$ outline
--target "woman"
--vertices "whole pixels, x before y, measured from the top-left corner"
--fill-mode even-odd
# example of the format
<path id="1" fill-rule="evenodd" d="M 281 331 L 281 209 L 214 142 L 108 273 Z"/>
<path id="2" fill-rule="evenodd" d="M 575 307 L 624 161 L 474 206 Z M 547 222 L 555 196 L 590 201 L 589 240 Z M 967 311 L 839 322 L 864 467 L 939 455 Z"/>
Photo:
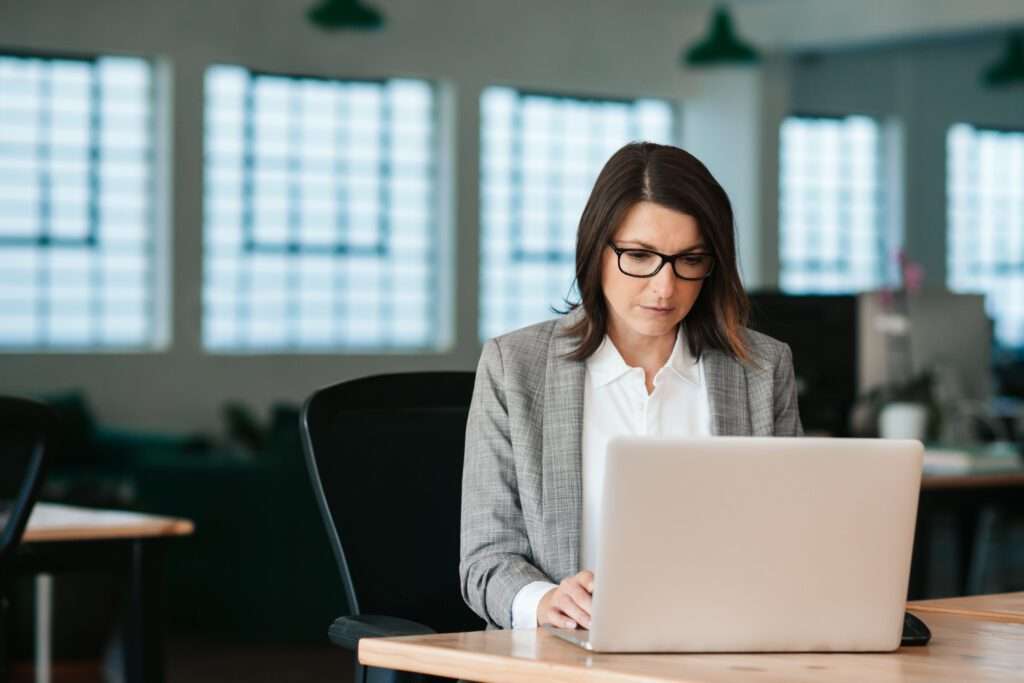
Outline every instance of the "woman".
<path id="1" fill-rule="evenodd" d="M 753 435 L 795 436 L 801 434 L 791 353 L 786 345 L 744 327 L 749 306 L 737 270 L 732 210 L 727 195 L 700 161 L 679 148 L 636 142 L 617 151 L 602 169 L 581 218 L 577 235 L 576 278 L 582 300 L 567 315 L 487 341 L 479 363 L 467 428 L 463 489 L 460 573 L 464 600 L 492 627 L 588 627 L 605 448 L 610 437 L 623 434 L 668 436 Z"/>

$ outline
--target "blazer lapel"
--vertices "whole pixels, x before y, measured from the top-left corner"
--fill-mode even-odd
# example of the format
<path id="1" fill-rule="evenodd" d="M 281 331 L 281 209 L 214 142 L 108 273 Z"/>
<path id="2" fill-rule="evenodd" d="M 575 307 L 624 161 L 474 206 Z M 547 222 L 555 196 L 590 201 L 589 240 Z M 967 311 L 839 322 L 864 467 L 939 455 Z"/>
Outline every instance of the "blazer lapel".
<path id="1" fill-rule="evenodd" d="M 752 434 L 748 405 L 747 378 L 741 363 L 720 350 L 706 350 L 703 354 L 704 369 L 712 420 L 712 435 L 717 436 L 746 436 Z"/>
<path id="2" fill-rule="evenodd" d="M 579 551 L 582 504 L 582 457 L 581 446 L 585 366 L 584 362 L 565 359 L 565 355 L 574 349 L 575 339 L 564 336 L 565 327 L 575 321 L 576 315 L 568 314 L 556 327 L 549 348 L 544 393 L 543 452 L 543 493 L 544 556 L 551 565 L 548 572 L 553 580 L 558 581 L 579 571 Z"/>

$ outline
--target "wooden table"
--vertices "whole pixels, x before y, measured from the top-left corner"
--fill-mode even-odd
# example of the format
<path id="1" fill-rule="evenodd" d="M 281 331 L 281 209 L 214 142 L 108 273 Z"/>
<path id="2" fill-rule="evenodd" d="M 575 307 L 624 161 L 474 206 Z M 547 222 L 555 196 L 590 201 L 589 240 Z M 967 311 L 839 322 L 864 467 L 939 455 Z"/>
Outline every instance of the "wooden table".
<path id="1" fill-rule="evenodd" d="M 34 507 L 22 539 L 22 543 L 32 543 L 62 541 L 91 541 L 117 539 L 137 539 L 174 536 L 186 536 L 193 533 L 194 527 L 190 520 L 123 511 L 103 510 L 48 503 L 38 503 Z"/>
<path id="2" fill-rule="evenodd" d="M 1020 489 L 1024 488 L 1024 467 L 1012 470 L 998 471 L 987 470 L 959 473 L 929 472 L 923 473 L 921 487 L 923 491 L 950 489 L 987 489 L 1008 487 Z"/>
<path id="3" fill-rule="evenodd" d="M 593 654 L 540 630 L 494 631 L 360 640 L 358 658 L 365 665 L 405 670 L 470 680 L 516 683 L 535 681 L 630 683 L 644 681 L 674 681 L 690 683 L 720 683 L 739 681 L 806 683 L 821 681 L 882 683 L 990 681 L 1024 681 L 1024 624 L 999 622 L 937 612 L 926 615 L 934 637 L 927 647 L 908 647 L 889 654 L 793 654 L 607 655 Z"/>
<path id="4" fill-rule="evenodd" d="M 924 617 L 930 613 L 952 614 L 994 621 L 1024 624 L 1024 592 L 1008 593 L 919 601 L 908 604 L 908 608 Z"/>
<path id="5" fill-rule="evenodd" d="M 34 507 L 15 559 L 15 573 L 36 575 L 36 682 L 45 683 L 50 677 L 49 656 L 52 577 L 53 573 L 93 570 L 112 572 L 124 575 L 129 602 L 122 622 L 123 658 L 122 664 L 125 681 L 163 681 L 163 661 L 160 607 L 161 563 L 164 541 L 193 533 L 193 523 L 188 520 L 121 511 L 99 510 L 38 502 Z"/>

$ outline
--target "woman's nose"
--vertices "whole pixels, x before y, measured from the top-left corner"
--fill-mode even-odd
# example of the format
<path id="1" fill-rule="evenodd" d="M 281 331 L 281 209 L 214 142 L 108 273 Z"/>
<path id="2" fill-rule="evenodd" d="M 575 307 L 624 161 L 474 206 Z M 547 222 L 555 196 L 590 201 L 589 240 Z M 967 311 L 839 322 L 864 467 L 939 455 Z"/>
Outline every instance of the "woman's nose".
<path id="1" fill-rule="evenodd" d="M 667 298 L 673 295 L 677 279 L 670 263 L 665 263 L 659 272 L 651 278 L 652 282 L 652 289 L 658 296 Z"/>

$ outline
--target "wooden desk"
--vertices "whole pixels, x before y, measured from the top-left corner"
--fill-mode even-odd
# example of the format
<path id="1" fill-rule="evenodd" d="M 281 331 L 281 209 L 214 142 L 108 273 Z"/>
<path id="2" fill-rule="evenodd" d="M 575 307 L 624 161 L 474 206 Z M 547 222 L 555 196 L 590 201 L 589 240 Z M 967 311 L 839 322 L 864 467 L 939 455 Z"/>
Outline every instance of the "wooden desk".
<path id="1" fill-rule="evenodd" d="M 922 479 L 922 490 L 962 489 L 1017 488 L 1024 487 L 1024 459 L 1011 454 L 994 455 L 983 451 L 973 453 L 969 450 L 939 448 L 926 448 L 924 455 L 924 471 Z"/>
<path id="2" fill-rule="evenodd" d="M 44 683 L 50 679 L 49 656 L 52 573 L 100 570 L 121 575 L 125 578 L 128 600 L 122 624 L 124 679 L 129 682 L 159 682 L 163 680 L 162 625 L 160 607 L 161 565 L 165 540 L 192 534 L 194 525 L 188 520 L 120 511 L 91 509 L 38 502 L 34 507 L 15 558 L 15 573 L 36 575 L 36 682 Z"/>
<path id="3" fill-rule="evenodd" d="M 1024 468 L 1002 471 L 986 471 L 955 473 L 925 473 L 922 477 L 921 487 L 923 491 L 950 489 L 1024 488 Z"/>
<path id="4" fill-rule="evenodd" d="M 190 520 L 122 511 L 92 509 L 49 503 L 39 503 L 34 506 L 22 539 L 22 543 L 35 543 L 53 541 L 89 541 L 119 539 L 137 539 L 170 536 L 188 536 L 195 530 Z"/>
<path id="5" fill-rule="evenodd" d="M 804 654 L 598 655 L 560 640 L 542 630 L 496 631 L 360 640 L 359 659 L 362 664 L 478 681 L 518 683 L 540 680 L 556 680 L 562 683 L 588 682 L 629 683 L 654 680 L 693 683 L 724 683 L 734 681 L 805 683 L 824 681 L 887 683 L 989 681 L 1021 681 L 1024 676 L 1024 625 L 982 620 L 936 612 L 927 616 L 934 637 L 928 646 L 907 648 L 888 654 Z"/>
<path id="6" fill-rule="evenodd" d="M 1024 592 L 1008 593 L 920 601 L 909 603 L 907 608 L 922 615 L 933 613 L 951 614 L 988 620 L 1024 624 Z"/>

